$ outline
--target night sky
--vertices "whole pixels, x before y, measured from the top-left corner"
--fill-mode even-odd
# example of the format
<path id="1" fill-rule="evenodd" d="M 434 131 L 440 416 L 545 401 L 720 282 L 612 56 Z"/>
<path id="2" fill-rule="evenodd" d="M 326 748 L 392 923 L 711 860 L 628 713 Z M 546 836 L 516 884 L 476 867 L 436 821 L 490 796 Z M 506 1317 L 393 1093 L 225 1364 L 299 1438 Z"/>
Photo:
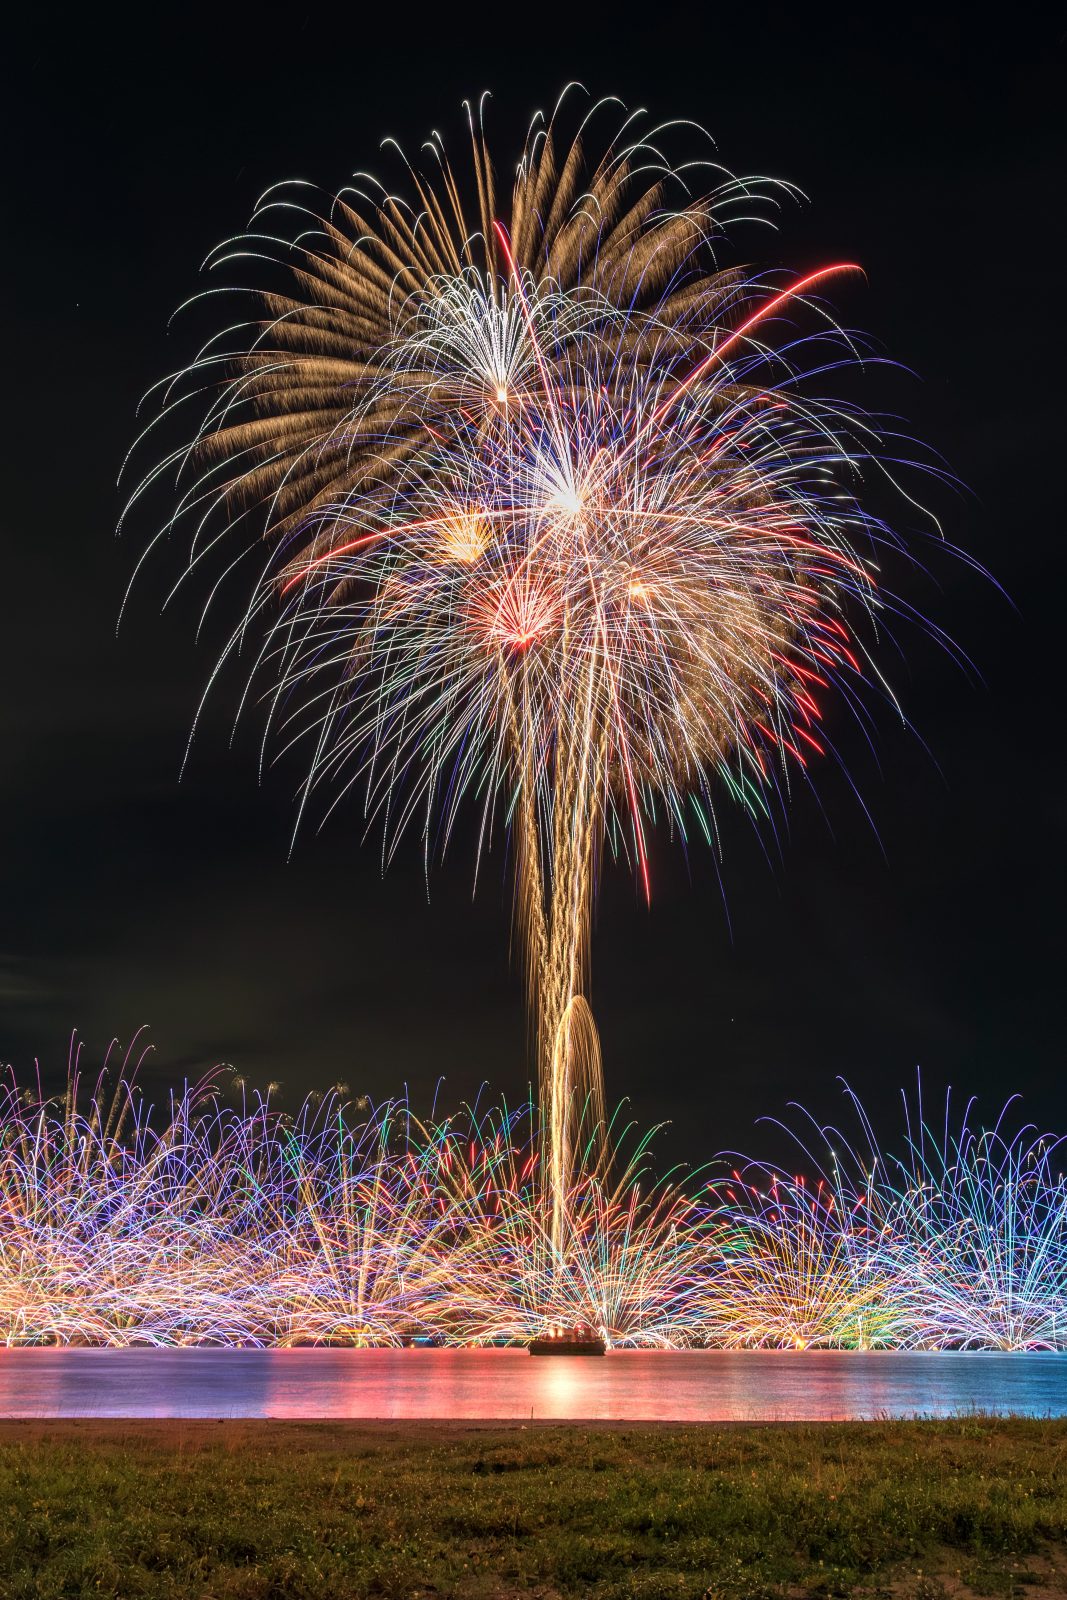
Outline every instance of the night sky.
<path id="1" fill-rule="evenodd" d="M 415 1106 L 454 1105 L 482 1083 L 518 1099 L 528 1079 L 521 981 L 509 954 L 509 890 L 503 849 L 489 857 L 472 900 L 472 859 L 463 836 L 426 891 L 417 839 L 384 875 L 356 799 L 290 845 L 299 765 L 286 761 L 259 776 L 255 718 L 228 744 L 237 680 L 215 697 L 180 784 L 184 742 L 220 636 L 195 641 L 196 595 L 159 613 L 181 551 L 150 567 L 116 640 L 119 599 L 152 523 L 135 517 L 117 540 L 118 475 L 143 390 L 194 353 L 190 333 L 166 327 L 211 245 L 241 228 L 266 185 L 296 175 L 334 190 L 392 134 L 413 150 L 432 126 L 458 147 L 461 99 L 491 88 L 498 167 L 512 165 L 530 112 L 551 105 L 566 79 L 709 127 L 727 167 L 791 178 L 811 199 L 783 215 L 780 233 L 745 233 L 740 258 L 801 270 L 846 257 L 869 274 L 833 290 L 840 313 L 912 372 L 870 374 L 865 402 L 899 410 L 965 486 L 927 491 L 948 537 L 992 573 L 995 583 L 934 548 L 905 580 L 908 598 L 954 638 L 976 667 L 970 675 L 914 630 L 886 665 L 915 731 L 881 713 L 876 762 L 840 706 L 829 721 L 875 827 L 830 765 L 817 774 L 818 795 L 800 790 L 769 863 L 745 819 L 722 805 L 724 900 L 709 852 L 653 842 L 651 910 L 621 867 L 606 870 L 595 932 L 592 1000 L 604 1047 L 610 1101 L 629 1094 L 640 1122 L 671 1118 L 670 1148 L 688 1159 L 761 1143 L 752 1121 L 798 1098 L 824 1117 L 840 1113 L 837 1074 L 849 1078 L 887 1130 L 900 1121 L 893 1100 L 921 1066 L 928 1096 L 977 1093 L 988 1111 L 1019 1090 L 1034 1121 L 1067 1128 L 1062 1048 L 1062 512 L 1063 30 L 1018 6 L 997 34 L 957 16 L 835 23 L 824 8 L 649 8 L 640 14 L 538 8 L 527 33 L 501 15 L 384 9 L 381 25 L 349 7 L 300 19 L 147 7 L 134 34 L 105 22 L 46 22 L 12 45 L 6 159 L 7 396 L 0 720 L 0 1059 L 59 1080 L 74 1027 L 95 1064 L 111 1039 L 150 1023 L 157 1085 L 230 1061 L 256 1086 L 279 1079 L 285 1106 L 338 1079 L 377 1098 L 410 1088 Z"/>

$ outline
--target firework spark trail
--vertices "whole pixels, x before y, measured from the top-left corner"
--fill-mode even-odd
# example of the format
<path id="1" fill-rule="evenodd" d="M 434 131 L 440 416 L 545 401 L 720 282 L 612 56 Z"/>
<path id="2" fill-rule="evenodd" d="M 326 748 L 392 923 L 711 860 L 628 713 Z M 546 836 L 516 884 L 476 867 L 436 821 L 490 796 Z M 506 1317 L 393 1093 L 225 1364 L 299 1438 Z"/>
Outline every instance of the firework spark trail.
<path id="1" fill-rule="evenodd" d="M 949 1096 L 940 1133 L 924 1119 L 920 1084 L 913 1108 L 905 1096 L 907 1132 L 900 1153 L 881 1149 L 858 1097 L 845 1087 L 861 1133 L 854 1146 L 836 1127 L 821 1127 L 805 1112 L 803 1127 L 788 1129 L 812 1178 L 784 1174 L 782 1168 L 748 1161 L 715 1188 L 714 1215 L 736 1229 L 745 1246 L 724 1260 L 718 1303 L 710 1311 L 720 1339 L 751 1343 L 754 1322 L 769 1343 L 877 1345 L 912 1348 L 1067 1349 L 1067 1176 L 1059 1166 L 1065 1141 L 1026 1126 L 1009 1132 L 1010 1101 L 990 1129 L 971 1126 L 972 1102 L 953 1131 Z"/>
<path id="2" fill-rule="evenodd" d="M 1012 1348 L 1063 1345 L 1067 1312 L 1067 1184 L 1057 1166 L 1063 1159 L 1064 1141 L 1026 1128 L 1009 1136 L 1002 1116 L 991 1129 L 973 1129 L 966 1114 L 958 1132 L 935 1136 L 920 1118 L 908 1142 L 905 1156 L 893 1164 L 895 1200 L 892 1216 L 898 1282 L 909 1303 L 918 1344 Z"/>
<path id="3" fill-rule="evenodd" d="M 715 263 L 726 224 L 774 204 L 783 186 L 734 178 L 707 161 L 673 169 L 659 150 L 671 130 L 640 132 L 633 116 L 598 134 L 612 102 L 591 109 L 570 141 L 562 131 L 574 97 L 565 97 L 548 123 L 535 119 L 509 195 L 499 188 L 479 116 L 470 113 L 470 182 L 434 140 L 434 176 L 404 167 L 405 198 L 363 178 L 317 217 L 300 192 L 265 195 L 247 237 L 225 244 L 210 264 L 277 259 L 288 269 L 284 287 L 259 290 L 259 316 L 161 387 L 163 433 L 191 402 L 206 408 L 194 435 L 149 472 L 130 504 L 173 475 L 180 496 L 159 537 L 183 523 L 191 529 L 191 568 L 223 559 L 207 604 L 265 537 L 267 553 L 219 667 L 258 637 L 257 660 L 241 702 L 265 684 L 266 730 L 311 749 L 297 820 L 318 785 L 363 786 L 367 821 L 382 824 L 387 856 L 408 826 L 421 830 L 426 854 L 449 839 L 464 801 L 480 806 L 479 855 L 498 825 L 512 829 L 516 908 L 536 1041 L 555 1247 L 562 1241 L 576 1106 L 603 1094 L 588 997 L 591 917 L 603 849 L 627 855 L 650 896 L 647 832 L 661 816 L 683 840 L 693 822 L 712 840 L 718 791 L 760 817 L 830 745 L 820 731 L 825 696 L 838 689 L 851 707 L 871 656 L 851 624 L 891 618 L 898 604 L 878 583 L 878 551 L 896 539 L 855 497 L 867 460 L 889 467 L 873 420 L 811 391 L 815 375 L 852 360 L 853 344 L 808 297 L 851 264 L 821 267 L 784 285 Z M 792 323 L 816 311 L 816 332 L 801 336 Z M 277 234 L 297 216 L 293 243 Z"/>
<path id="4" fill-rule="evenodd" d="M 291 1117 L 221 1081 L 188 1089 L 158 1118 L 132 1081 L 86 1092 L 74 1074 L 65 1096 L 47 1100 L 11 1081 L 0 1095 L 0 1342 L 397 1346 L 418 1338 L 456 1345 L 528 1340 L 548 1323 L 591 1325 L 614 1346 L 737 1348 L 1067 1348 L 1067 1182 L 1055 1166 L 1064 1141 L 1008 1129 L 1007 1109 L 990 1130 L 946 1124 L 939 1136 L 915 1118 L 899 1154 L 881 1150 L 861 1112 L 861 1140 L 854 1151 L 837 1131 L 811 1124 L 799 1143 L 808 1177 L 749 1160 L 721 1179 L 655 1173 L 649 1141 L 620 1119 L 602 1129 L 592 1106 L 570 1126 L 576 1142 L 559 1232 L 545 1207 L 539 1168 L 545 1143 L 535 1105 L 472 1110 L 422 1123 L 403 1103 L 360 1109 L 334 1094 L 312 1097 Z"/>
<path id="5" fill-rule="evenodd" d="M 82 1110 L 74 1087 L 64 1108 L 8 1087 L 0 1105 L 0 1337 L 5 1341 L 203 1343 L 396 1345 L 418 1336 L 463 1343 L 531 1336 L 547 1315 L 559 1319 L 588 1308 L 613 1342 L 664 1343 L 684 1325 L 678 1263 L 703 1226 L 693 1206 L 669 1184 L 644 1179 L 646 1140 L 619 1166 L 620 1134 L 612 1135 L 616 1174 L 602 1162 L 585 1161 L 582 1184 L 568 1192 L 567 1241 L 574 1254 L 565 1271 L 540 1205 L 538 1136 L 530 1107 L 474 1114 L 423 1125 L 398 1103 L 358 1116 L 335 1096 L 315 1097 L 288 1119 L 261 1102 L 231 1106 L 203 1088 L 182 1094 L 158 1132 L 134 1086 L 120 1083 L 112 1099 L 98 1092 Z M 109 1104 L 135 1108 L 124 1134 L 109 1129 Z"/>

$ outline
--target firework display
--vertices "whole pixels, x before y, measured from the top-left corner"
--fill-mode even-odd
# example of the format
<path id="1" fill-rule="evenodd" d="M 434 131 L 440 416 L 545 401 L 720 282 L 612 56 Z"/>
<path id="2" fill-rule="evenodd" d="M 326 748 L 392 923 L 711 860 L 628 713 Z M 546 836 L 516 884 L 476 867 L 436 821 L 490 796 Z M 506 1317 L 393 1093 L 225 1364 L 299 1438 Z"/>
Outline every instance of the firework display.
<path id="1" fill-rule="evenodd" d="M 811 296 L 852 266 L 842 262 L 783 279 L 717 264 L 726 225 L 772 207 L 784 186 L 734 178 L 706 159 L 675 166 L 663 152 L 674 136 L 602 102 L 566 133 L 574 95 L 531 127 L 513 183 L 499 183 L 479 113 L 471 112 L 468 158 L 455 165 L 436 136 L 396 193 L 362 177 L 318 211 L 301 186 L 270 190 L 245 234 L 209 258 L 213 268 L 252 263 L 260 285 L 253 318 L 209 341 L 194 364 L 167 382 L 152 440 L 197 409 L 197 427 L 147 475 L 132 499 L 176 481 L 179 498 L 159 536 L 191 528 L 191 569 L 215 574 L 210 599 L 249 572 L 224 663 L 242 651 L 256 662 L 241 704 L 262 693 L 270 732 L 309 751 L 301 814 L 321 784 L 362 789 L 367 820 L 383 827 L 387 856 L 406 827 L 419 830 L 428 857 L 446 844 L 464 801 L 480 812 L 479 852 L 499 828 L 508 831 L 538 1062 L 555 1249 L 565 1230 L 580 1107 L 602 1121 L 601 1057 L 587 997 L 591 913 L 603 850 L 626 856 L 649 894 L 648 831 L 661 818 L 683 839 L 694 830 L 714 840 L 716 797 L 728 793 L 758 818 L 829 748 L 819 720 L 831 690 L 855 707 L 867 660 L 864 625 L 897 609 L 879 581 L 879 551 L 893 535 L 856 497 L 866 464 L 891 467 L 890 431 L 821 392 L 824 378 L 856 349 Z"/>
<path id="2" fill-rule="evenodd" d="M 619 1119 L 599 1137 L 590 1121 L 564 1200 L 561 1238 L 543 1201 L 539 1115 L 531 1104 L 421 1122 L 401 1103 L 363 1110 L 334 1094 L 310 1098 L 293 1117 L 219 1079 L 185 1091 L 156 1117 L 130 1071 L 112 1090 L 84 1088 L 75 1064 L 64 1096 L 47 1100 L 9 1080 L 0 1099 L 0 1342 L 397 1346 L 421 1341 L 454 1345 L 526 1342 L 550 1325 L 589 1326 L 612 1347 L 749 1348 L 1067 1349 L 1067 1183 L 1056 1165 L 1063 1142 L 1008 1129 L 1006 1112 L 989 1131 L 946 1122 L 939 1136 L 917 1114 L 897 1155 L 881 1151 L 865 1118 L 856 1150 L 827 1128 L 806 1151 L 807 1177 L 746 1161 L 719 1175 L 655 1175 L 648 1142 Z"/>
<path id="3" fill-rule="evenodd" d="M 913 1105 L 905 1099 L 906 1133 L 899 1151 L 883 1150 L 857 1096 L 846 1089 L 860 1132 L 852 1142 L 835 1127 L 821 1127 L 805 1113 L 803 1127 L 791 1130 L 809 1176 L 789 1176 L 766 1164 L 746 1162 L 716 1189 L 719 1200 L 747 1243 L 739 1264 L 727 1274 L 731 1292 L 737 1289 L 738 1343 L 748 1343 L 754 1318 L 779 1344 L 926 1348 L 1067 1349 L 1063 1320 L 1067 1299 L 1067 1177 L 1061 1167 L 1065 1138 L 1043 1135 L 1027 1125 L 1009 1132 L 1010 1100 L 991 1128 L 971 1126 L 972 1101 L 954 1130 L 948 1095 L 939 1132 L 924 1117 L 920 1081 Z"/>

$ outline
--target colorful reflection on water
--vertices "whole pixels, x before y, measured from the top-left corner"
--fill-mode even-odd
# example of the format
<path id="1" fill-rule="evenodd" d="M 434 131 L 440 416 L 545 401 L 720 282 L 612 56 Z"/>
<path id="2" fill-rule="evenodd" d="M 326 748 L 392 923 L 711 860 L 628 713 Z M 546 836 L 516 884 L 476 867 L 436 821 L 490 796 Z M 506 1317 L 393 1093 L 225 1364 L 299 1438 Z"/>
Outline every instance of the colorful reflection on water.
<path id="1" fill-rule="evenodd" d="M 603 1358 L 565 1357 L 531 1358 L 524 1350 L 396 1350 L 52 1349 L 0 1350 L 0 1417 L 100 1416 L 150 1417 L 692 1421 L 823 1420 L 980 1412 L 1067 1416 L 1067 1355 L 859 1352 L 611 1352 Z"/>

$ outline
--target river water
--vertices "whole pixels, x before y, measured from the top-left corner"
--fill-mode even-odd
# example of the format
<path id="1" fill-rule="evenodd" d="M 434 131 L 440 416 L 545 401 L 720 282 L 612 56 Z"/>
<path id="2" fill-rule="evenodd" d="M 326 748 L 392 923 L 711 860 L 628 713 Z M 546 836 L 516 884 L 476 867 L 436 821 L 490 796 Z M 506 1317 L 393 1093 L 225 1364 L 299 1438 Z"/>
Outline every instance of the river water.
<path id="1" fill-rule="evenodd" d="M 131 1417 L 590 1420 L 642 1421 L 809 1420 L 952 1414 L 971 1410 L 1067 1416 L 1067 1354 L 775 1352 L 610 1352 L 606 1357 L 531 1357 L 523 1350 L 173 1349 L 32 1349 L 0 1349 L 0 1418 Z"/>

